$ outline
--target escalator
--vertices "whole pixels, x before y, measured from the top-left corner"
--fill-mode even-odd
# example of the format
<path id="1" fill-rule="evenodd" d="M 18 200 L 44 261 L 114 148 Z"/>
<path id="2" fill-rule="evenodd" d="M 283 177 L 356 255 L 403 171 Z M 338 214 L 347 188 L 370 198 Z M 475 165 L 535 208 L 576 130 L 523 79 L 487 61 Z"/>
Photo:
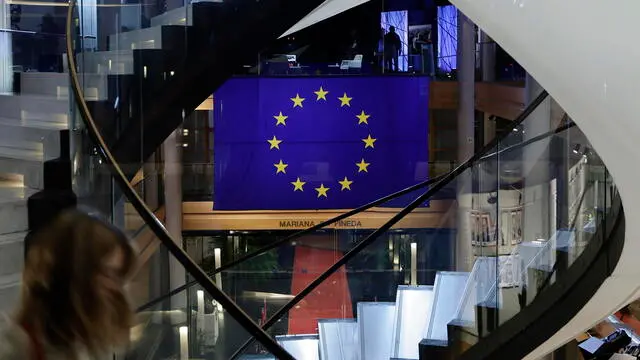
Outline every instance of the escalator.
<path id="1" fill-rule="evenodd" d="M 126 358 L 296 359 L 351 359 L 522 358 L 562 327 L 589 299 L 615 267 L 624 242 L 624 213 L 616 187 L 596 152 L 568 115 L 556 120 L 549 131 L 524 134 L 550 97 L 546 92 L 540 94 L 514 122 L 511 131 L 491 142 L 465 163 L 445 175 L 421 183 L 240 256 L 207 272 L 185 253 L 176 234 L 170 234 L 159 214 L 163 183 L 162 176 L 148 177 L 148 185 L 136 190 L 129 181 L 140 168 L 172 166 L 159 152 L 160 143 L 241 63 L 228 58 L 231 53 L 241 59 L 255 50 L 241 47 L 247 20 L 265 31 L 251 29 L 256 48 L 279 35 L 315 6 L 311 3 L 293 5 L 285 1 L 263 2 L 198 3 L 150 18 L 149 29 L 121 33 L 110 41 L 108 54 L 84 41 L 81 15 L 84 7 L 70 6 L 67 30 L 68 61 L 76 107 L 73 156 L 80 200 L 110 214 L 115 225 L 134 228 L 141 239 L 141 265 L 132 285 L 132 300 L 139 310 L 139 323 L 134 329 Z M 381 215 L 384 225 L 376 229 L 340 229 L 336 224 L 391 201 L 401 211 Z M 441 250 L 445 233 L 456 259 L 436 269 L 421 267 L 417 254 Z M 526 238 L 527 227 L 504 226 L 516 222 L 523 208 L 551 211 L 546 225 L 527 224 L 529 230 L 541 226 L 534 238 Z M 87 101 L 86 79 L 98 74 L 114 94 L 106 104 Z M 254 271 L 265 257 L 278 259 L 294 251 L 294 260 L 273 271 Z M 439 200 L 439 222 L 422 224 L 427 202 Z M 413 258 L 411 269 L 401 268 L 399 257 Z M 118 8 L 115 18 L 125 20 L 130 7 Z M 223 19 L 226 29 L 198 19 Z M 166 281 L 181 271 L 187 281 Z M 409 225 L 422 230 L 417 236 L 404 231 Z M 276 286 L 278 293 L 266 292 Z M 312 264 L 321 255 L 325 260 Z"/>

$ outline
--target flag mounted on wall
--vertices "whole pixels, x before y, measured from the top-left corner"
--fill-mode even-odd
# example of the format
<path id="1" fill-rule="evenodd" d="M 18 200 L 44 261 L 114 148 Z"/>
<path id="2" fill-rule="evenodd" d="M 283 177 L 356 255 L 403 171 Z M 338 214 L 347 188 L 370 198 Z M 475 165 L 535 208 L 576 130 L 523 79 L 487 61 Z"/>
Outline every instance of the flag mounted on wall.
<path id="1" fill-rule="evenodd" d="M 354 208 L 427 179 L 428 175 L 428 95 L 429 81 L 428 77 L 374 76 L 370 77 L 236 78 L 228 81 L 215 93 L 214 128 L 214 209 L 219 210 L 270 210 L 347 209 Z"/>

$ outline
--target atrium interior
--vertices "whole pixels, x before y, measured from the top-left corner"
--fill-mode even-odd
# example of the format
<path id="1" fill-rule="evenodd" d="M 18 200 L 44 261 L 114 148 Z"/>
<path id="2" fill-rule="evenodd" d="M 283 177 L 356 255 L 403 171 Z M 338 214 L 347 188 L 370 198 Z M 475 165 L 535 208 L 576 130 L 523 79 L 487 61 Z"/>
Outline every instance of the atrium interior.
<path id="1" fill-rule="evenodd" d="M 637 67 L 640 51 L 631 45 L 638 32 L 632 25 L 640 3 L 627 0 L 614 4 L 593 0 L 538 1 L 458 0 L 218 0 L 212 1 L 0 0 L 0 313 L 12 314 L 21 300 L 24 260 L 36 234 L 65 210 L 77 207 L 125 232 L 137 254 L 135 273 L 127 285 L 129 301 L 137 314 L 126 347 L 114 350 L 113 359 L 298 359 L 302 360 L 577 359 L 637 359 L 640 353 L 640 277 L 633 234 L 637 175 L 634 139 L 640 136 Z"/>

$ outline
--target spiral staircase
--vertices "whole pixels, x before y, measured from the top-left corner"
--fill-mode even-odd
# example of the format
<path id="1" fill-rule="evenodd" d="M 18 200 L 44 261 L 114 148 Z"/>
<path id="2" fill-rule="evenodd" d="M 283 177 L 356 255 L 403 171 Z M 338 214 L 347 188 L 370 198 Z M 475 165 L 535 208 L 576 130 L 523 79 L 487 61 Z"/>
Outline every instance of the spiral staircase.
<path id="1" fill-rule="evenodd" d="M 263 47 L 305 18 L 303 27 L 355 4 L 328 1 L 324 11 L 320 1 L 267 0 L 263 1 L 236 0 L 220 2 L 199 2 L 167 11 L 157 11 L 146 20 L 143 6 L 97 7 L 103 18 L 120 20 L 108 38 L 95 42 L 84 26 L 81 14 L 94 5 L 71 1 L 67 26 L 67 51 L 70 86 L 61 74 L 24 74 L 22 92 L 0 100 L 0 108 L 12 109 L 1 122 L 0 164 L 7 174 L 7 202 L 1 204 L 0 241 L 3 271 L 0 275 L 0 303 L 9 304 L 16 295 L 20 263 L 3 266 L 22 251 L 22 238 L 27 229 L 26 198 L 38 191 L 41 197 L 72 186 L 55 175 L 57 170 L 73 168 L 79 200 L 109 213 L 116 202 L 126 201 L 126 221 L 140 225 L 132 236 L 146 237 L 140 250 L 148 259 L 159 253 L 186 271 L 188 282 L 176 288 L 162 288 L 139 303 L 140 323 L 132 332 L 132 344 L 125 357 L 164 359 L 180 357 L 222 359 L 361 359 L 518 358 L 537 359 L 640 295 L 634 262 L 633 224 L 625 221 L 635 210 L 633 140 L 639 128 L 632 119 L 640 103 L 629 98 L 637 93 L 632 77 L 640 52 L 626 46 L 636 34 L 627 25 L 638 5 L 628 2 L 614 13 L 601 2 L 569 0 L 562 3 L 500 2 L 493 0 L 453 0 L 454 4 L 518 60 L 546 88 L 513 123 L 513 131 L 495 140 L 453 171 L 376 201 L 248 253 L 208 274 L 189 257 L 166 230 L 147 189 L 133 188 L 131 181 L 151 160 L 163 142 L 200 103 Z M 587 186 L 580 194 L 576 209 L 546 238 L 518 243 L 505 254 L 497 244 L 483 247 L 474 239 L 471 248 L 480 250 L 468 272 L 438 272 L 433 285 L 408 284 L 394 278 L 394 302 L 352 298 L 355 313 L 338 319 L 317 318 L 318 334 L 289 334 L 281 329 L 282 320 L 304 304 L 340 270 L 356 262 L 362 251 L 376 249 L 376 241 L 427 200 L 440 196 L 454 200 L 446 215 L 453 218 L 462 210 L 474 210 L 474 200 L 494 194 L 508 202 L 505 190 L 552 181 L 552 177 L 536 176 L 536 171 L 551 174 L 584 165 Z M 412 200 L 386 223 L 346 249 L 344 256 L 299 291 L 268 302 L 278 309 L 258 325 L 250 315 L 258 308 L 218 286 L 260 255 L 301 241 L 304 235 L 330 228 L 332 224 L 401 196 L 410 196 Z M 553 98 L 567 112 L 550 131 L 515 138 L 515 134 L 535 119 L 541 104 Z M 71 96 L 73 120 L 61 119 L 63 103 Z M 530 164 L 523 164 L 523 154 L 533 147 L 541 155 Z M 588 154 L 572 155 L 575 142 L 596 149 Z M 33 153 L 33 160 L 17 163 L 11 155 Z M 44 210 L 35 194 L 33 198 L 33 219 Z M 565 21 L 574 11 L 583 15 L 571 27 Z M 67 153 L 66 131 L 71 122 L 72 152 Z M 153 265 L 142 269 L 139 276 L 154 278 Z M 583 210 L 593 214 L 586 225 L 578 215 Z M 599 32 L 590 31 L 593 22 L 606 23 Z M 20 152 L 15 151 L 10 138 L 19 139 Z M 591 46 L 596 39 L 608 52 Z M 47 113 L 35 114 L 32 109 L 50 109 Z M 146 292 L 145 280 L 136 291 Z M 621 122 L 603 126 L 604 120 Z"/>

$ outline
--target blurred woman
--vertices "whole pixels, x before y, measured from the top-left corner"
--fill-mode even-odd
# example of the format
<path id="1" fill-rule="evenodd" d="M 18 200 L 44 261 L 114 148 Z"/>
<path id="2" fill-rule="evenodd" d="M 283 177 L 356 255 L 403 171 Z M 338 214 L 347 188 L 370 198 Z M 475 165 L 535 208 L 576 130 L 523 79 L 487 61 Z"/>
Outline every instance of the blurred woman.
<path id="1" fill-rule="evenodd" d="M 0 360 L 21 359 L 25 360 L 96 359 L 111 355 L 114 349 L 127 343 L 133 315 L 125 294 L 124 286 L 134 267 L 135 254 L 126 236 L 117 229 L 108 224 L 81 212 L 71 211 L 63 214 L 36 234 L 29 249 L 25 263 L 20 304 L 8 327 L 0 335 Z"/>

